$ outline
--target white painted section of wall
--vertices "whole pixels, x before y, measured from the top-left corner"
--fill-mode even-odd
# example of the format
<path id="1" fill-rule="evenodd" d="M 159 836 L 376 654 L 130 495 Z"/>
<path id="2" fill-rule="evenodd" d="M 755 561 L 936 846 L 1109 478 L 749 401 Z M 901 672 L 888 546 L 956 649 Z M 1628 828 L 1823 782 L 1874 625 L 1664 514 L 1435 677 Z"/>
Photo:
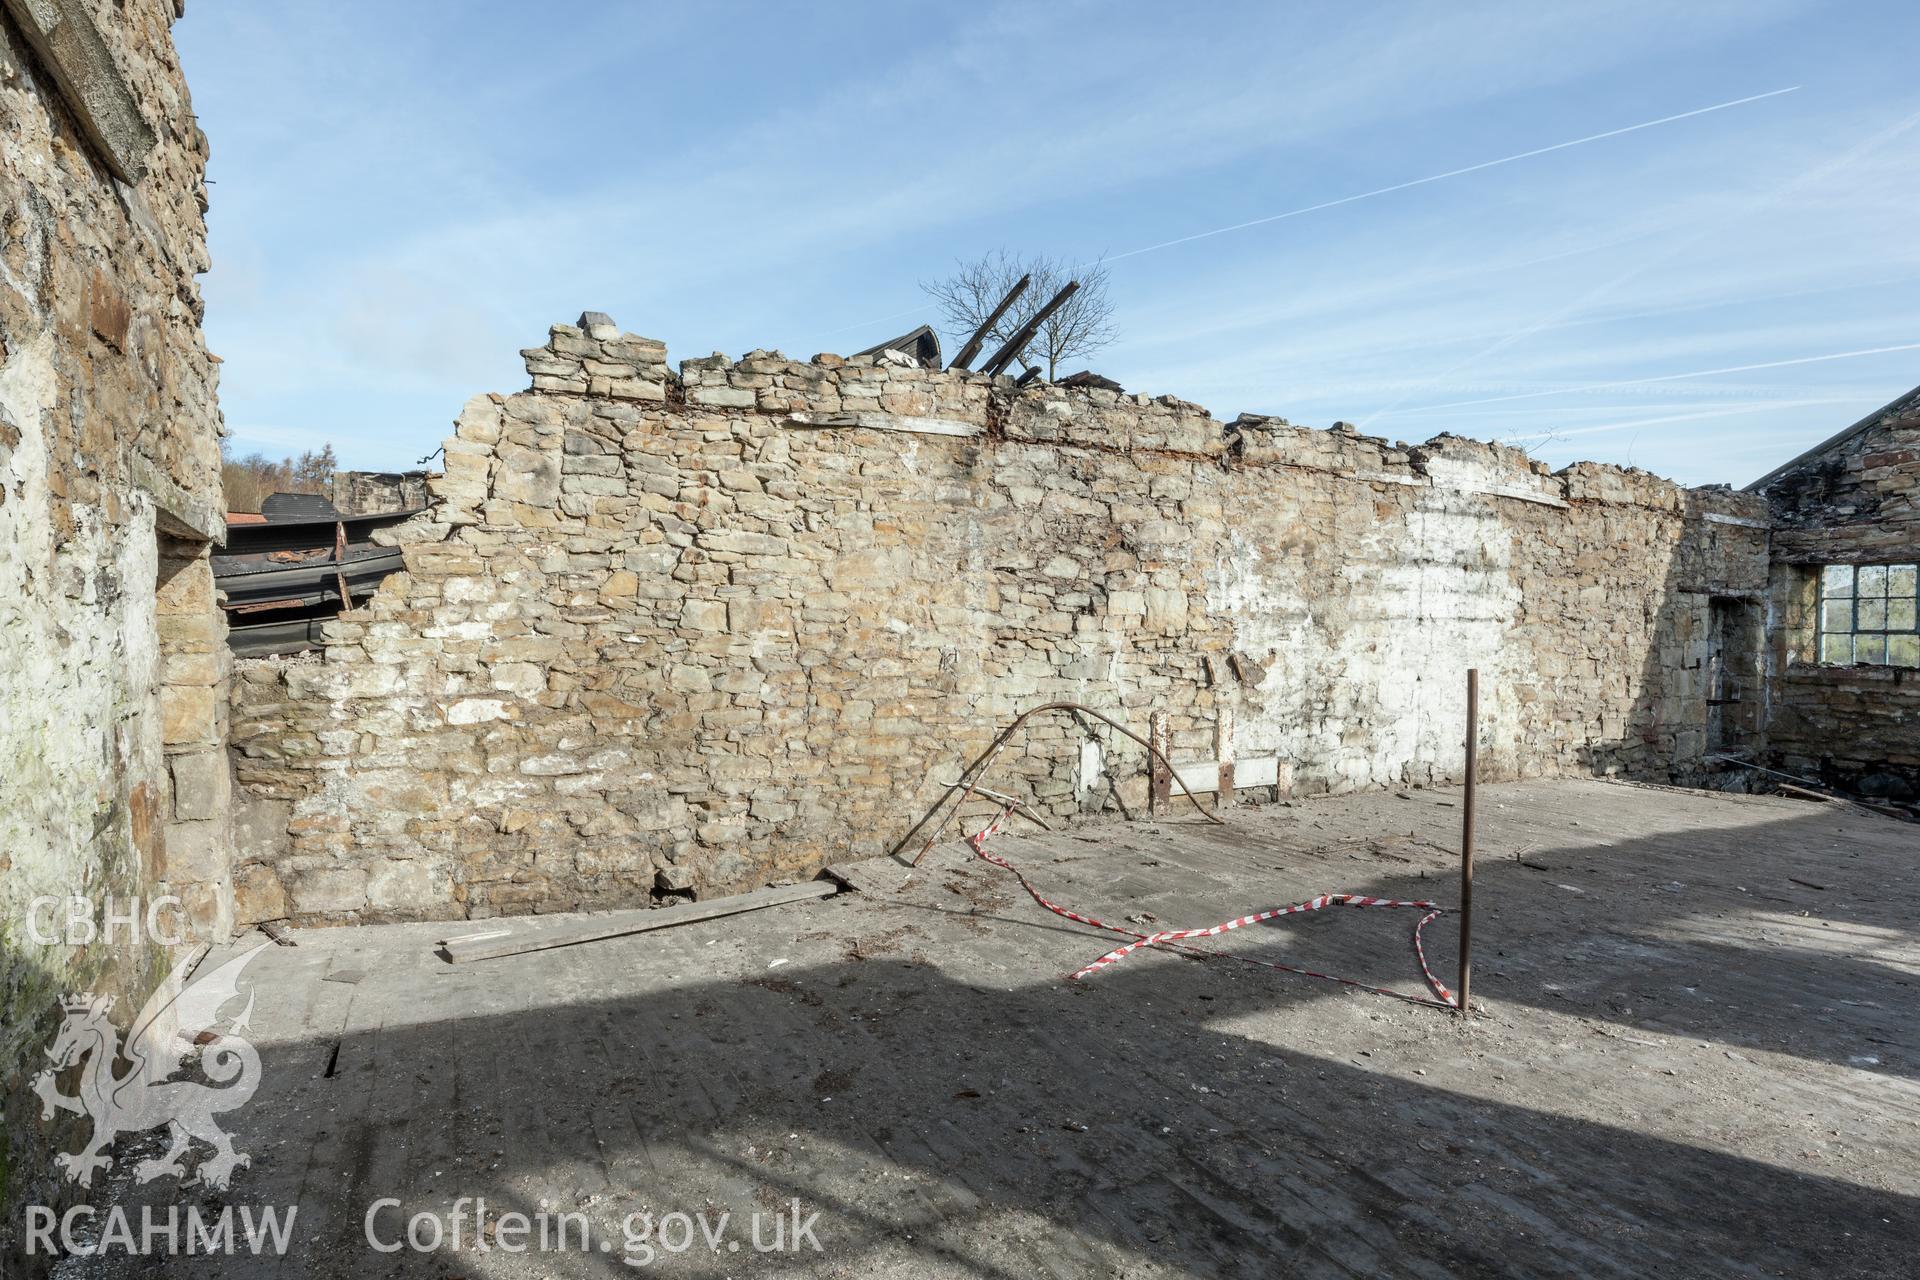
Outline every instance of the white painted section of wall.
<path id="1" fill-rule="evenodd" d="M 1302 786 L 1339 791 L 1453 778 L 1464 764 L 1464 672 L 1470 665 L 1496 671 L 1503 636 L 1516 617 L 1521 593 L 1511 574 L 1512 532 L 1486 495 L 1437 486 L 1425 492 L 1409 518 L 1376 524 L 1369 499 L 1340 489 L 1341 556 L 1318 564 L 1265 562 L 1253 538 L 1236 531 L 1232 553 L 1208 577 L 1208 607 L 1234 618 L 1233 648 L 1268 667 L 1266 677 L 1240 704 L 1234 744 L 1242 757 L 1275 754 L 1294 763 Z M 1293 513 L 1277 510 L 1278 530 L 1255 530 L 1262 545 L 1285 545 Z"/>
<path id="2" fill-rule="evenodd" d="M 1246 788 L 1277 785 L 1279 780 L 1279 759 L 1269 756 L 1238 760 L 1234 767 L 1234 784 L 1236 791 Z M 1176 764 L 1173 771 L 1189 790 L 1197 794 L 1211 793 L 1218 790 L 1221 762 L 1215 760 L 1198 763 Z"/>
<path id="3" fill-rule="evenodd" d="M 1104 779 L 1102 752 L 1099 743 L 1091 739 L 1082 741 L 1078 757 L 1078 765 L 1075 776 L 1075 788 L 1077 792 L 1084 794 L 1094 791 Z"/>
<path id="4" fill-rule="evenodd" d="M 92 508 L 77 507 L 73 537 L 56 550 L 49 508 L 44 420 L 67 409 L 58 396 L 51 333 L 41 333 L 12 351 L 0 368 L 0 413 L 21 435 L 12 451 L 0 450 L 0 618 L 0 768 L 5 774 L 4 802 L 0 804 L 0 853 L 7 860 L 0 878 L 0 940 L 63 982 L 70 967 L 90 960 L 86 948 L 36 946 L 24 937 L 28 901 L 36 895 L 144 892 L 125 795 L 144 781 L 157 805 L 167 803 L 157 710 L 158 642 L 154 612 L 157 553 L 152 502 L 142 493 L 125 495 L 134 517 L 115 531 L 102 527 Z M 0 1062 L 20 1061 L 19 1048 L 0 1026 Z"/>

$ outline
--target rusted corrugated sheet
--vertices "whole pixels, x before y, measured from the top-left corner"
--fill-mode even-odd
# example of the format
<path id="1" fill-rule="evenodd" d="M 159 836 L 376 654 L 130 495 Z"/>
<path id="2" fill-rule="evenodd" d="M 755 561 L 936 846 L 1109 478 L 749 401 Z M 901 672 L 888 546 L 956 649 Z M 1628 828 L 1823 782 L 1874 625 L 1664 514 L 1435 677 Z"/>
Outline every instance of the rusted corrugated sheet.
<path id="1" fill-rule="evenodd" d="M 343 517 L 321 499 L 270 508 L 264 520 L 229 524 L 226 540 L 212 557 L 216 586 L 229 622 L 229 646 L 239 657 L 294 652 L 321 646 L 324 623 L 343 609 L 366 599 L 387 575 L 403 567 L 402 552 L 373 542 L 374 531 L 395 525 L 417 513 L 409 510 Z"/>

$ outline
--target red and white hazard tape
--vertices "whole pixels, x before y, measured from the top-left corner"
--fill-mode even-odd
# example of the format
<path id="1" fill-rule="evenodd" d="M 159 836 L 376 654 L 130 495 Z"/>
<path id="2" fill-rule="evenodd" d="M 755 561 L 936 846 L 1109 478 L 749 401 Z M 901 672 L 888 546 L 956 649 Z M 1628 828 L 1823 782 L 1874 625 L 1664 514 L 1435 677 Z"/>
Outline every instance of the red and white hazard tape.
<path id="1" fill-rule="evenodd" d="M 1448 909 L 1430 901 L 1389 899 L 1348 893 L 1324 894 L 1308 900 L 1247 915 L 1204 928 L 1169 930 L 1146 933 L 1106 923 L 1048 900 L 1012 863 L 986 850 L 986 842 L 1001 831 L 1014 809 L 1008 804 L 994 820 L 966 840 L 979 858 L 1011 873 L 1035 901 L 1050 912 L 1079 923 L 1135 939 L 1108 952 L 1068 976 L 1075 981 L 1115 964 L 1140 948 L 1158 946 L 1195 955 L 1230 958 L 1260 966 L 1326 980 L 1418 1004 L 1457 1008 L 1457 996 L 1436 977 L 1426 959 L 1422 938 L 1424 927 Z M 1413 948 L 1423 976 L 1437 998 L 1413 995 L 1298 966 L 1186 945 L 1188 939 L 1215 936 L 1279 917 L 1318 910 L 1331 906 L 1418 908 L 1425 912 L 1413 930 Z"/>

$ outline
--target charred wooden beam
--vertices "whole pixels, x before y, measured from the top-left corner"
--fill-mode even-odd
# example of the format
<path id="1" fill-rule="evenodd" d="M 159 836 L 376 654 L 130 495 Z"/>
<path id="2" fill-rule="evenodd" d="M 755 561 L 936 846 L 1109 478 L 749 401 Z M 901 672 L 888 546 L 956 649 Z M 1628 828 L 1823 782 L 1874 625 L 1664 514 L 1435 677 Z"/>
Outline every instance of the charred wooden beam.
<path id="1" fill-rule="evenodd" d="M 1033 367 L 1026 370 L 1016 381 L 1016 386 L 1023 388 L 1039 378 L 1041 372 L 1038 367 Z"/>
<path id="2" fill-rule="evenodd" d="M 1035 313 L 983 367 L 981 371 L 996 376 L 1004 372 L 1008 365 L 1021 356 L 1044 322 L 1067 301 L 1080 286 L 1078 281 L 1070 281 L 1045 306 Z"/>
<path id="3" fill-rule="evenodd" d="M 343 608 L 351 609 L 354 605 L 345 570 L 347 542 L 344 522 L 337 521 L 335 527 L 335 540 L 332 559 L 336 569 L 336 579 L 341 598 Z"/>
<path id="4" fill-rule="evenodd" d="M 965 369 L 978 354 L 993 327 L 1026 289 L 1031 281 L 1030 275 L 1023 275 L 1003 298 L 956 355 L 948 369 Z"/>

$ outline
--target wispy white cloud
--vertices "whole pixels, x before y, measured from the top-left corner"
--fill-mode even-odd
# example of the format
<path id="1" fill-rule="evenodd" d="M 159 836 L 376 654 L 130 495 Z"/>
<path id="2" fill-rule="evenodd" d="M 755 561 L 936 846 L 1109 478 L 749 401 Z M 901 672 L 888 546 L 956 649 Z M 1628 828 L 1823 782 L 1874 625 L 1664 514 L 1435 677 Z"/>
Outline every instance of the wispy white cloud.
<path id="1" fill-rule="evenodd" d="M 1833 405 L 1850 403 L 1846 397 L 1819 397 L 1803 399 L 1750 401 L 1720 408 L 1662 415 L 1579 427 L 1551 428 L 1494 438 L 1506 442 L 1561 440 L 1576 437 L 1640 429 L 1651 426 L 1752 414 L 1759 410 L 1786 410 L 1818 405 Z"/>
<path id="2" fill-rule="evenodd" d="M 1410 414 L 1567 394 L 1572 394 L 1731 374 L 1920 350 L 1920 341 L 1851 351 L 1827 353 L 1742 365 L 1615 380 L 1418 407 L 1403 412 Z"/>
<path id="3" fill-rule="evenodd" d="M 1899 345 L 1920 315 L 1897 286 L 1920 273 L 1920 246 L 1908 229 L 1920 187 L 1911 147 L 1868 154 L 1839 181 L 1767 194 L 1895 120 L 1911 79 L 1897 52 L 1920 18 L 1840 14 L 1801 3 L 1527 5 L 1231 6 L 1203 22 L 1168 23 L 1159 7 L 1012 4 L 952 12 L 874 3 L 823 24 L 809 11 L 692 3 L 585 9 L 558 23 L 536 6 L 442 4 L 270 8 L 208 0 L 175 29 L 215 155 L 209 323 L 232 421 L 351 442 L 350 463 L 400 466 L 429 451 L 468 394 L 523 385 L 516 349 L 587 306 L 604 310 L 690 355 L 721 347 L 862 345 L 911 314 L 916 282 L 965 254 L 1002 245 L 1082 257 L 1144 245 L 1115 281 L 1124 341 L 1098 363 L 1128 385 L 1313 421 L 1357 417 L 1403 394 L 1427 427 L 1528 429 L 1516 404 L 1438 405 L 1541 392 L 1539 417 L 1588 425 L 1752 405 L 1755 434 L 1829 431 L 1826 403 L 1902 381 L 1905 351 L 1824 365 L 1777 365 L 1795 355 Z M 1635 450 L 1680 473 L 1709 422 L 1635 426 L 1671 440 Z M 1697 367 L 1752 371 L 1581 393 L 1563 389 Z M 1655 119 L 1802 83 L 1800 92 L 1652 127 Z M 1267 224 L 1191 242 L 1194 229 Z M 1604 450 L 1632 431 L 1581 436 Z M 1584 144 L 1624 120 L 1637 131 Z"/>

